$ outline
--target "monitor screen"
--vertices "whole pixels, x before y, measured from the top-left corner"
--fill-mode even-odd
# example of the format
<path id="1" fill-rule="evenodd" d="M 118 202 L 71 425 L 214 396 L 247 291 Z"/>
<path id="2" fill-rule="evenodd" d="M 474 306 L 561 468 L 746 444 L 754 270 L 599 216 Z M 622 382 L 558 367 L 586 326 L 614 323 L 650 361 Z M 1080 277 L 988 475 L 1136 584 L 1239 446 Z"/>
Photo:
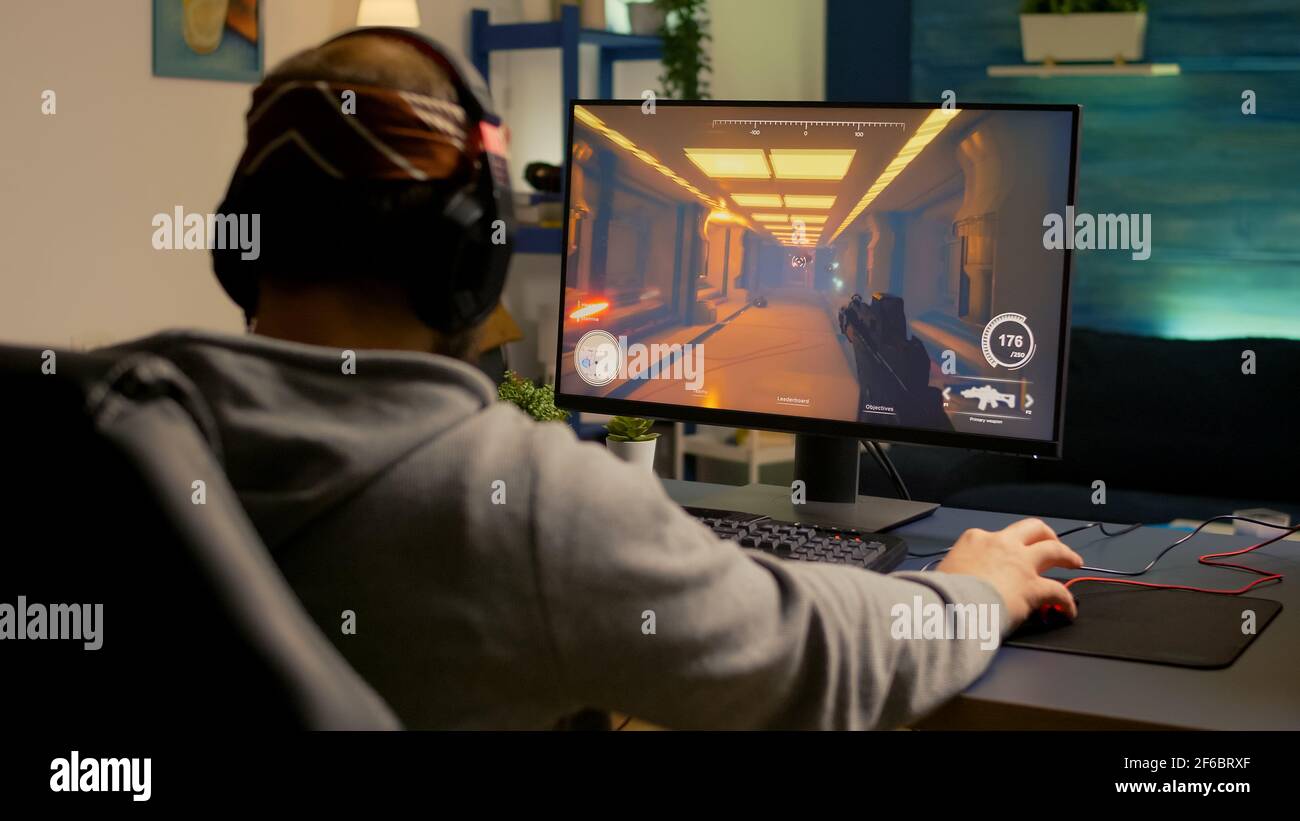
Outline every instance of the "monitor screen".
<path id="1" fill-rule="evenodd" d="M 571 110 L 563 275 L 556 376 L 558 402 L 574 409 L 717 424 L 1049 455 L 1058 454 L 1068 319 L 1069 252 L 1050 236 L 1053 225 L 1072 225 L 1078 109 L 1073 106 L 969 106 L 713 103 L 575 101 Z"/>

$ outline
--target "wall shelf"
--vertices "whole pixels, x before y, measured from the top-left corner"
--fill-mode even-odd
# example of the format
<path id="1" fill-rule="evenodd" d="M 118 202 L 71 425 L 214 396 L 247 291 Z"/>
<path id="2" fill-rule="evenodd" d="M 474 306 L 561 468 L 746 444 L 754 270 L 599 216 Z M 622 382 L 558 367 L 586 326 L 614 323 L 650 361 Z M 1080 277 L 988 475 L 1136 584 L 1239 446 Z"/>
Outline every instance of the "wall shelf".
<path id="1" fill-rule="evenodd" d="M 1043 78 L 1066 77 L 1164 77 L 1180 75 L 1182 70 L 1178 63 L 1148 63 L 1120 64 L 1101 63 L 1097 64 L 1049 64 L 991 65 L 987 67 L 988 77 L 1034 77 Z"/>
<path id="2" fill-rule="evenodd" d="M 562 56 L 560 123 L 562 146 L 567 142 L 567 115 L 570 101 L 579 96 L 579 45 L 593 45 L 599 49 L 599 71 L 598 97 L 607 99 L 613 97 L 613 67 L 616 62 L 628 60 L 659 60 L 662 56 L 662 41 L 658 37 L 623 34 L 580 27 L 579 6 L 562 5 L 560 19 L 552 22 L 491 24 L 488 10 L 474 9 L 471 13 L 471 60 L 486 82 L 490 82 L 490 56 L 493 52 L 544 49 L 560 49 Z M 562 229 L 522 225 L 516 231 L 516 250 L 521 253 L 558 254 L 562 251 Z"/>
<path id="3" fill-rule="evenodd" d="M 515 252 L 520 253 L 543 254 L 560 254 L 562 249 L 562 229 L 544 227 L 533 225 L 520 225 L 516 228 L 515 237 Z"/>
<path id="4" fill-rule="evenodd" d="M 1119 77 L 1123 76 L 1154 77 L 1178 76 L 1183 74 L 1228 73 L 1263 73 L 1300 72 L 1300 57 L 1282 56 L 1221 56 L 1184 57 L 1178 63 L 1090 64 L 1035 64 L 991 65 L 987 67 L 987 77 Z"/>
<path id="5" fill-rule="evenodd" d="M 627 60 L 658 60 L 662 58 L 662 40 L 654 36 L 629 35 L 580 27 L 578 6 L 566 4 L 561 9 L 561 17 L 558 21 L 533 23 L 491 24 L 487 10 L 476 9 L 471 12 L 471 60 L 485 80 L 490 80 L 490 56 L 491 52 L 556 48 L 562 51 L 562 85 L 563 101 L 566 112 L 569 101 L 579 96 L 579 70 L 578 45 L 593 45 L 599 48 L 600 75 L 598 96 L 605 99 L 613 96 L 613 64 Z"/>

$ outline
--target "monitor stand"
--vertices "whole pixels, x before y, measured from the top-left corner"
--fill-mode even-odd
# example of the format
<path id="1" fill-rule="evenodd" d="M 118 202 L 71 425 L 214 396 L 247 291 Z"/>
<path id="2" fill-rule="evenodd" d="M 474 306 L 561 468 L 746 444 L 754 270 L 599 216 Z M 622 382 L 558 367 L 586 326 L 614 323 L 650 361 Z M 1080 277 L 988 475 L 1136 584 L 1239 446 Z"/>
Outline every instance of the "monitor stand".
<path id="1" fill-rule="evenodd" d="M 803 483 L 803 503 L 796 503 L 799 484 L 789 487 L 757 484 L 737 486 L 663 479 L 664 487 L 674 501 L 684 506 L 704 507 L 764 515 L 776 519 L 852 528 L 876 532 L 882 532 L 928 516 L 938 508 L 938 504 L 858 495 L 859 442 L 855 439 L 797 434 L 796 439 L 795 481 Z"/>

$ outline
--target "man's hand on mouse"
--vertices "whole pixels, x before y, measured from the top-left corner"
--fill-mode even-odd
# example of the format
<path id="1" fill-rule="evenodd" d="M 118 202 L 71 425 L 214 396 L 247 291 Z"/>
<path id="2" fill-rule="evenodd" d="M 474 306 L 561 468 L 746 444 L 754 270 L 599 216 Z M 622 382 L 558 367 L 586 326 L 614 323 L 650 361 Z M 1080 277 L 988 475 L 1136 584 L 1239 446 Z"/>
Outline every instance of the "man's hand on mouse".
<path id="1" fill-rule="evenodd" d="M 1039 519 L 1023 519 L 995 532 L 973 529 L 964 532 L 936 569 L 942 572 L 975 576 L 991 584 L 1000 595 L 1010 615 L 1012 626 L 1019 625 L 1034 611 L 1044 605 L 1061 605 L 1071 620 L 1077 616 L 1076 603 L 1067 588 L 1060 582 L 1043 577 L 1041 573 L 1053 567 L 1076 569 L 1083 565 L 1083 559 L 1066 545 L 1060 542 L 1052 529 Z"/>

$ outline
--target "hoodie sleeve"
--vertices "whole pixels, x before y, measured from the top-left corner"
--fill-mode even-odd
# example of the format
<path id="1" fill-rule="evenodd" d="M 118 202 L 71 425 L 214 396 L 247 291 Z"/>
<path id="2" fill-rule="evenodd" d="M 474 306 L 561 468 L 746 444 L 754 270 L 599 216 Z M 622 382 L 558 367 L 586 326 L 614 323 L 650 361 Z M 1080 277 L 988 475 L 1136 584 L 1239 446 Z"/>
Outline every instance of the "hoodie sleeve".
<path id="1" fill-rule="evenodd" d="M 541 425 L 534 443 L 534 564 L 544 630 L 550 641 L 562 690 L 575 704 L 616 710 L 672 728 L 876 728 L 903 725 L 925 714 L 972 683 L 988 666 L 1007 624 L 999 596 L 990 585 L 973 577 L 938 573 L 882 575 L 852 568 L 783 561 L 720 540 L 669 500 L 658 481 L 591 444 L 575 445 L 567 428 Z M 992 640 L 903 637 L 894 627 L 899 614 L 949 604 L 993 605 Z"/>

